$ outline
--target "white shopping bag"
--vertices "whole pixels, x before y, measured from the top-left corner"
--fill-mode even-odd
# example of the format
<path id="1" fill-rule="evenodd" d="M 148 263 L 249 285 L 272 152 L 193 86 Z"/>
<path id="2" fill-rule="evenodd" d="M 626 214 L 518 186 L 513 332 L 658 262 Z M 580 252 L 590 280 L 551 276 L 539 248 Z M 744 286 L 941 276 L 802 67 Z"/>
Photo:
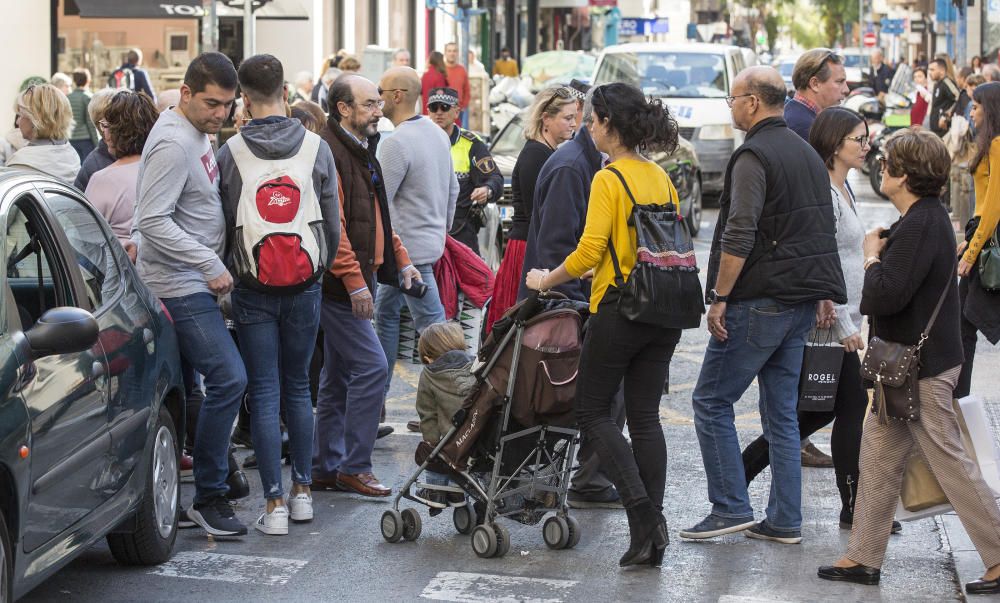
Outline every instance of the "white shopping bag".
<path id="1" fill-rule="evenodd" d="M 1000 449 L 997 445 L 984 404 L 981 399 L 971 396 L 959 400 L 960 407 L 968 428 L 980 470 L 985 482 L 991 489 L 996 497 L 1000 497 Z M 897 503 L 896 519 L 900 521 L 910 521 L 951 512 L 953 508 L 948 504 L 940 505 L 914 512 L 906 510 L 901 501 Z"/>

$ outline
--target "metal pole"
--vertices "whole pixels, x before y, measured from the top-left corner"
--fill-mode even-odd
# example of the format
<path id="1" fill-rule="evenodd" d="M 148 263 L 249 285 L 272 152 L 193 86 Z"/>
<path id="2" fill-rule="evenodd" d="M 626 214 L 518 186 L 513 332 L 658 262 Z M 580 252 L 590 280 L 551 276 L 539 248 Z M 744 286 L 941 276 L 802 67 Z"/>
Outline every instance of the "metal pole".
<path id="1" fill-rule="evenodd" d="M 253 4 L 252 0 L 244 0 L 243 31 L 243 40 L 244 44 L 243 53 L 244 60 L 255 54 L 255 23 L 253 13 Z"/>
<path id="2" fill-rule="evenodd" d="M 858 18 L 858 47 L 863 49 L 863 45 L 864 27 L 863 25 L 864 19 L 863 15 L 864 13 L 863 6 L 864 8 L 864 0 L 858 0 L 858 9 L 859 13 Z"/>
<path id="3" fill-rule="evenodd" d="M 458 8 L 457 14 L 461 29 L 459 45 L 459 63 L 465 67 L 468 78 L 469 64 L 468 55 L 469 47 L 470 25 L 470 16 L 468 11 L 462 8 Z M 463 128 L 469 128 L 469 107 L 461 112 L 461 124 Z"/>
<path id="4" fill-rule="evenodd" d="M 204 15 L 202 18 L 202 52 L 214 51 L 218 51 L 218 16 L 215 0 L 203 0 Z"/>

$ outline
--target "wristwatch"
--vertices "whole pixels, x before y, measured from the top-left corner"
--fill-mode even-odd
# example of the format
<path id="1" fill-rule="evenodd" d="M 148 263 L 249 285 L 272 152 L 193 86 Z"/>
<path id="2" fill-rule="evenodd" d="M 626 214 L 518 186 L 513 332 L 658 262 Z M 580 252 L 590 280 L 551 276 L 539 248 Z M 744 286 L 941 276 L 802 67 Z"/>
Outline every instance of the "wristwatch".
<path id="1" fill-rule="evenodd" d="M 728 296 L 723 296 L 718 294 L 717 290 L 713 288 L 709 290 L 707 297 L 709 304 L 723 303 L 727 303 L 728 299 Z"/>

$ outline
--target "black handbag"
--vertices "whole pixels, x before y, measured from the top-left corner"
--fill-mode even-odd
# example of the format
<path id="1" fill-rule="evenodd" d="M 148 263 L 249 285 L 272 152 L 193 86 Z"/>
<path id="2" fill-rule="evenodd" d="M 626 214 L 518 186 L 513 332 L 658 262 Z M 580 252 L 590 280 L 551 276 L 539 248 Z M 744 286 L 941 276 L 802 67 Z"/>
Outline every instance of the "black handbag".
<path id="1" fill-rule="evenodd" d="M 615 285 L 620 293 L 616 308 L 626 319 L 668 328 L 686 329 L 699 327 L 704 312 L 703 293 L 691 237 L 673 203 L 657 204 L 638 204 L 621 173 L 615 167 L 607 167 L 620 180 L 632 204 L 628 224 L 635 227 L 637 239 L 636 262 L 626 282 L 613 243 L 609 237 L 608 245 L 615 272 Z"/>
<path id="2" fill-rule="evenodd" d="M 843 346 L 833 340 L 832 330 L 827 329 L 815 329 L 804 349 L 799 388 L 798 411 L 829 412 L 835 407 L 840 375 L 845 353 Z"/>
<path id="3" fill-rule="evenodd" d="M 876 336 L 871 339 L 861 367 L 861 373 L 864 378 L 874 382 L 875 389 L 872 413 L 877 415 L 880 424 L 886 424 L 890 418 L 917 422 L 920 418 L 919 373 L 921 350 L 928 337 L 951 286 L 950 280 L 942 294 L 917 344 L 909 345 L 887 341 Z"/>

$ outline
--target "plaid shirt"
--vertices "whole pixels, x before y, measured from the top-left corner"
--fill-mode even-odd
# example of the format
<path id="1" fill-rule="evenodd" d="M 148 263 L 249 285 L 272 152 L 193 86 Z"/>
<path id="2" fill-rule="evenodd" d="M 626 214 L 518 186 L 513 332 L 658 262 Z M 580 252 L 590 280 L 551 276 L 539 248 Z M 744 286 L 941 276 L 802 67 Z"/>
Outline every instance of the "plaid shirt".
<path id="1" fill-rule="evenodd" d="M 797 91 L 792 100 L 798 102 L 810 109 L 813 113 L 818 115 L 820 111 L 820 107 L 815 103 L 803 96 Z"/>

